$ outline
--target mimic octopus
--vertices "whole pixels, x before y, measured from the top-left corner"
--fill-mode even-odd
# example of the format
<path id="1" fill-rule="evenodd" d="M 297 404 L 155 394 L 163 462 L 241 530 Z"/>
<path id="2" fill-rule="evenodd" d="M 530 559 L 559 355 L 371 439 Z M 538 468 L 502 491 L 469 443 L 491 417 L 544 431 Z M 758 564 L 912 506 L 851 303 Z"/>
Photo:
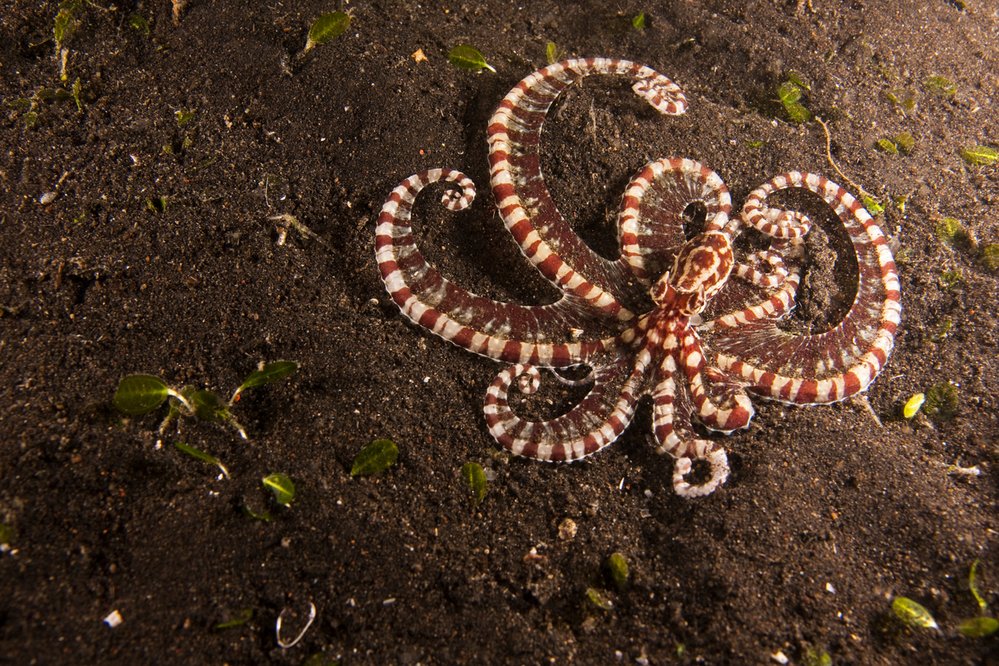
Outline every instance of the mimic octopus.
<path id="1" fill-rule="evenodd" d="M 444 183 L 443 205 L 454 212 L 468 208 L 476 194 L 472 181 L 457 170 L 430 169 L 408 177 L 392 191 L 381 211 L 376 230 L 376 258 L 387 292 L 408 319 L 462 348 L 508 364 L 487 389 L 483 410 L 490 434 L 511 453 L 545 461 L 572 461 L 587 457 L 614 442 L 630 424 L 643 397 L 651 398 L 655 447 L 674 458 L 673 489 L 688 498 L 710 494 L 729 477 L 726 451 L 704 431 L 728 433 L 748 427 L 755 411 L 750 396 L 799 405 L 829 404 L 864 391 L 883 367 L 892 349 L 901 311 L 899 279 L 886 238 L 862 204 L 842 187 L 820 175 L 791 171 L 772 178 L 750 193 L 739 215 L 733 217 L 730 192 L 717 173 L 690 159 L 660 159 L 644 165 L 627 185 L 617 218 L 620 257 L 609 261 L 583 242 L 557 208 L 542 176 L 539 147 L 544 120 L 557 96 L 584 77 L 599 74 L 628 77 L 635 93 L 662 114 L 678 116 L 687 110 L 686 98 L 674 82 L 648 67 L 622 59 L 570 59 L 542 68 L 520 81 L 501 102 L 487 125 L 491 187 L 501 217 L 526 258 L 563 293 L 557 303 L 524 305 L 494 300 L 462 289 L 429 264 L 414 240 L 410 214 L 418 194 L 430 184 Z M 776 325 L 791 313 L 806 264 L 805 238 L 814 222 L 805 214 L 766 203 L 770 195 L 791 188 L 810 191 L 837 215 L 852 243 L 858 269 L 855 299 L 838 325 L 818 334 L 795 334 Z M 540 369 L 549 369 L 557 380 L 587 391 L 577 404 L 552 419 L 534 420 L 518 415 L 510 401 L 511 386 L 528 395 L 540 388 Z M 737 236 L 752 227 L 766 240 L 766 249 L 742 250 L 733 245 Z M 693 203 L 705 214 L 703 230 L 687 239 L 683 221 Z M 702 478 L 690 472 L 698 460 Z"/>

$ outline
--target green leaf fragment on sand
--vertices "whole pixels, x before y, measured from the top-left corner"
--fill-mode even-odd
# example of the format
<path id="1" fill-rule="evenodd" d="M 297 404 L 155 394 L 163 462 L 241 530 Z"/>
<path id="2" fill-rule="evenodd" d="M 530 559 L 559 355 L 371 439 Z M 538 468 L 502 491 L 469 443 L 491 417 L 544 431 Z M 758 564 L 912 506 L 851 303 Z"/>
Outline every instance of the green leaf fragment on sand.
<path id="1" fill-rule="evenodd" d="M 213 627 L 217 630 L 225 630 L 243 626 L 253 618 L 254 612 L 253 608 L 246 608 L 239 611 L 235 616 L 230 619 L 218 623 Z"/>
<path id="2" fill-rule="evenodd" d="M 586 589 L 586 598 L 591 604 L 600 609 L 605 611 L 609 611 L 613 609 L 613 602 L 602 590 L 590 587 Z"/>
<path id="3" fill-rule="evenodd" d="M 177 441 L 174 445 L 178 450 L 195 459 L 218 467 L 226 478 L 230 476 L 226 467 L 218 458 L 213 455 L 192 446 Z"/>
<path id="4" fill-rule="evenodd" d="M 898 148 L 903 154 L 910 154 L 915 146 L 915 139 L 912 134 L 906 131 L 904 131 L 892 137 Z"/>
<path id="5" fill-rule="evenodd" d="M 959 625 L 958 630 L 963 636 L 971 638 L 982 638 L 990 636 L 999 631 L 999 620 L 986 616 L 980 616 L 963 620 Z"/>
<path id="6" fill-rule="evenodd" d="M 606 562 L 606 567 L 612 582 L 616 588 L 620 591 L 624 590 L 628 584 L 630 575 L 628 562 L 625 556 L 619 552 L 614 552 L 608 558 Z"/>
<path id="7" fill-rule="evenodd" d="M 647 21 L 646 16 L 644 12 L 640 12 L 631 19 L 631 23 L 634 28 L 639 31 L 643 31 L 647 26 Z"/>
<path id="8" fill-rule="evenodd" d="M 881 151 L 892 155 L 896 155 L 899 153 L 899 149 L 896 143 L 891 140 L 886 138 L 883 138 L 878 140 L 876 145 Z"/>
<path id="9" fill-rule="evenodd" d="M 246 377 L 246 378 L 235 392 L 232 401 L 235 401 L 238 395 L 247 389 L 254 388 L 279 381 L 288 377 L 296 372 L 299 366 L 298 362 L 282 360 L 266 364 Z"/>
<path id="10" fill-rule="evenodd" d="M 398 449 L 395 443 L 387 439 L 376 439 L 362 449 L 353 461 L 351 476 L 366 476 L 379 473 L 394 465 L 398 458 Z"/>
<path id="11" fill-rule="evenodd" d="M 188 110 L 180 109 L 175 112 L 175 116 L 178 127 L 183 127 L 191 122 L 195 115 L 195 110 Z"/>
<path id="12" fill-rule="evenodd" d="M 120 411 L 129 415 L 140 415 L 153 411 L 163 404 L 170 392 L 168 387 L 160 378 L 150 375 L 138 374 L 125 377 L 120 382 L 113 399 L 114 406 Z"/>
<path id="13" fill-rule="evenodd" d="M 869 195 L 862 195 L 861 199 L 864 206 L 873 217 L 876 217 L 882 214 L 885 210 L 884 205 Z"/>
<path id="14" fill-rule="evenodd" d="M 952 81 L 945 77 L 937 75 L 934 75 L 927 78 L 924 82 L 926 88 L 939 95 L 947 97 L 954 96 L 957 91 L 957 87 Z"/>
<path id="15" fill-rule="evenodd" d="M 987 166 L 995 164 L 999 158 L 999 151 L 988 146 L 978 145 L 970 148 L 965 148 L 961 150 L 961 156 L 969 165 L 976 166 Z"/>
<path id="16" fill-rule="evenodd" d="M 549 65 L 557 62 L 561 59 L 562 53 L 561 51 L 553 41 L 548 41 L 546 45 L 546 59 Z"/>
<path id="17" fill-rule="evenodd" d="M 264 477 L 262 480 L 263 485 L 273 493 L 275 501 L 279 504 L 288 507 L 294 498 L 296 493 L 295 485 L 289 477 L 282 473 L 273 473 Z"/>
<path id="18" fill-rule="evenodd" d="M 904 418 L 909 419 L 913 418 L 925 402 L 925 394 L 921 393 L 916 393 L 908 399 L 903 408 L 903 414 Z"/>
<path id="19" fill-rule="evenodd" d="M 790 120 L 799 124 L 807 122 L 813 117 L 810 111 L 801 103 L 802 91 L 802 86 L 790 80 L 781 84 L 778 89 L 778 97 L 786 112 Z"/>
<path id="20" fill-rule="evenodd" d="M 448 58 L 451 64 L 459 68 L 477 72 L 488 70 L 494 73 L 497 71 L 486 61 L 484 56 L 478 49 L 471 45 L 467 44 L 461 44 L 451 49 L 448 55 Z"/>
<path id="21" fill-rule="evenodd" d="M 309 51 L 315 46 L 324 44 L 346 32 L 351 22 L 351 16 L 345 12 L 337 11 L 321 15 L 310 27 L 304 51 Z"/>
<path id="22" fill-rule="evenodd" d="M 466 482 L 476 505 L 482 501 L 486 495 L 488 490 L 488 482 L 484 470 L 478 463 L 473 462 L 469 462 L 463 465 L 461 472 L 463 478 Z"/>
<path id="23" fill-rule="evenodd" d="M 925 628 L 940 629 L 932 615 L 926 608 L 917 602 L 906 597 L 896 597 L 892 602 L 892 611 L 896 617 L 908 626 L 919 628 Z"/>

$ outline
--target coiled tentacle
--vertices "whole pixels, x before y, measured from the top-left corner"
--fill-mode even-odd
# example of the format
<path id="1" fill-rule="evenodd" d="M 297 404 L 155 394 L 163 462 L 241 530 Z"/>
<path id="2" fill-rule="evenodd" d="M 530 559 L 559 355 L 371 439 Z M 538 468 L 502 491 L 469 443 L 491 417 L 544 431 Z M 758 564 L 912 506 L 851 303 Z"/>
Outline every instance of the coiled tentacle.
<path id="1" fill-rule="evenodd" d="M 500 372 L 487 391 L 484 406 L 484 412 L 490 433 L 499 443 L 514 454 L 546 461 L 559 462 L 577 460 L 595 453 L 617 439 L 632 420 L 646 369 L 639 364 L 632 368 L 627 357 L 621 356 L 604 365 L 594 365 L 592 376 L 592 386 L 588 394 L 577 404 L 560 416 L 545 421 L 531 421 L 516 415 L 508 402 L 509 389 L 515 381 L 523 394 L 533 394 L 540 385 L 540 373 L 534 365 L 517 364 Z"/>
<path id="2" fill-rule="evenodd" d="M 416 197 L 428 185 L 442 181 L 456 184 L 459 189 L 446 190 L 441 201 L 451 210 L 463 210 L 470 205 L 476 193 L 472 181 L 458 171 L 433 169 L 409 177 L 394 189 L 382 209 L 376 232 L 376 257 L 386 289 L 406 317 L 448 341 L 479 354 L 509 362 L 529 362 L 544 365 L 566 366 L 603 347 L 607 342 L 598 341 L 555 343 L 543 342 L 552 338 L 569 339 L 571 328 L 584 326 L 590 317 L 565 300 L 546 306 L 526 306 L 497 301 L 474 294 L 455 285 L 427 261 L 415 242 L 411 225 L 411 212 Z"/>
<path id="3" fill-rule="evenodd" d="M 676 115 L 686 112 L 686 101 L 680 89 L 666 77 L 645 66 L 623 60 L 595 58 L 568 60 L 550 65 L 528 76 L 515 86 L 500 103 L 488 125 L 488 139 L 492 189 L 504 223 L 528 258 L 544 276 L 569 294 L 586 302 L 596 313 L 626 321 L 635 317 L 622 303 L 628 280 L 627 264 L 603 259 L 578 237 L 556 207 L 542 176 L 540 164 L 541 131 L 547 112 L 557 97 L 570 86 L 584 77 L 595 74 L 622 75 L 634 80 L 633 89 L 660 113 Z"/>
<path id="4" fill-rule="evenodd" d="M 795 238 L 804 235 L 809 228 L 807 218 L 799 213 L 778 211 L 766 208 L 761 201 L 769 194 L 785 188 L 801 188 L 819 195 L 836 213 L 851 239 L 859 268 L 858 283 L 854 302 L 842 321 L 829 331 L 812 335 L 796 335 L 779 330 L 771 317 L 762 318 L 744 312 L 715 319 L 703 328 L 702 333 L 717 352 L 715 362 L 720 369 L 747 382 L 757 394 L 780 401 L 801 404 L 824 404 L 844 399 L 865 389 L 882 369 L 891 351 L 901 312 L 899 280 L 886 239 L 862 204 L 842 187 L 820 175 L 798 172 L 789 172 L 770 180 L 751 194 L 743 211 L 744 221 L 780 238 Z M 796 285 L 798 277 L 792 273 L 784 282 Z"/>

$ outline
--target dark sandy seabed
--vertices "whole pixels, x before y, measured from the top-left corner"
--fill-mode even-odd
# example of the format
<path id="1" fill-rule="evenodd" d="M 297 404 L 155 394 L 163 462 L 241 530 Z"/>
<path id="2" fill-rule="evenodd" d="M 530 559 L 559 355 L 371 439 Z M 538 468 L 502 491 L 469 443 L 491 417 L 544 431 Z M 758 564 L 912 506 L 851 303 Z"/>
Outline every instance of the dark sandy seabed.
<path id="1" fill-rule="evenodd" d="M 999 611 L 997 520 L 997 281 L 969 246 L 948 246 L 934 231 L 941 217 L 958 217 L 980 246 L 999 239 L 997 167 L 965 164 L 960 148 L 997 142 L 997 6 L 984 0 L 753 2 L 353 2 L 350 31 L 302 56 L 308 25 L 336 2 L 190 0 L 176 25 L 168 1 L 85 3 L 68 46 L 68 87 L 79 77 L 82 112 L 71 99 L 40 102 L 33 127 L 17 100 L 61 84 L 51 36 L 58 4 L 13 0 L 0 10 L 0 522 L 16 530 L 0 560 L 0 664 L 300 664 L 318 652 L 345 663 L 620 663 L 805 664 L 821 649 L 837 664 L 999 664 L 998 638 L 963 638 L 956 625 L 979 611 L 966 582 L 974 559 L 990 614 Z M 492 442 L 481 417 L 481 397 L 499 368 L 408 324 L 385 294 L 373 257 L 374 220 L 386 196 L 405 176 L 431 166 L 462 169 L 481 191 L 470 212 L 450 214 L 428 200 L 417 206 L 418 231 L 429 258 L 462 285 L 493 297 L 541 304 L 555 294 L 519 254 L 491 207 L 484 138 L 488 115 L 511 86 L 544 63 L 548 39 L 572 56 L 620 56 L 654 67 L 682 85 L 692 106 L 684 118 L 661 118 L 613 78 L 589 80 L 565 96 L 546 125 L 543 165 L 560 208 L 586 237 L 606 240 L 628 177 L 650 159 L 679 155 L 700 160 L 723 176 L 738 207 L 753 187 L 788 168 L 832 174 L 819 125 L 787 123 L 774 91 L 791 69 L 811 83 L 806 106 L 831 121 L 833 155 L 849 178 L 889 204 L 880 222 L 898 258 L 905 312 L 894 355 L 866 397 L 881 426 L 859 402 L 798 409 L 760 401 L 752 428 L 724 440 L 733 468 L 728 484 L 708 498 L 687 502 L 670 491 L 671 461 L 651 451 L 649 407 L 618 442 L 586 462 L 563 467 L 509 458 Z M 301 371 L 285 383 L 249 392 L 235 409 L 251 435 L 246 443 L 226 427 L 190 421 L 160 437 L 157 416 L 124 419 L 109 404 L 119 378 L 136 371 L 229 393 L 260 360 L 300 360 Z M 955 416 L 904 420 L 899 411 L 910 395 L 949 380 L 959 388 Z M 350 465 L 361 446 L 382 436 L 399 443 L 399 464 L 378 477 L 350 478 Z M 924 603 L 940 624 L 940 631 L 902 628 L 889 611 L 898 594 Z M 446 52 L 462 41 L 476 45 L 499 71 L 477 75 L 449 65 Z M 284 608 L 289 636 L 312 601 L 318 617 L 298 646 L 282 650 L 275 643 L 275 620 Z M 287 511 L 275 506 L 259 478 L 277 470 L 293 477 L 299 494 Z M 493 476 L 485 501 L 474 507 L 458 470 L 477 461 Z M 273 215 L 293 214 L 316 233 L 278 245 Z M 211 452 L 227 463 L 231 480 L 176 451 L 177 440 Z M 608 580 L 602 563 L 617 550 L 630 562 L 631 584 L 620 592 Z M 916 139 L 911 155 L 888 155 L 873 145 L 905 130 Z M 924 82 L 936 74 L 954 82 L 956 94 L 937 94 Z M 587 600 L 587 588 L 604 590 L 614 608 L 602 611 Z M 214 626 L 253 608 L 253 619 L 233 629 Z M 247 517 L 243 505 L 273 511 L 271 523 Z M 129 25 L 133 12 L 149 20 L 149 36 Z M 117 609 L 124 622 L 111 629 L 102 620 Z M 194 110 L 189 124 L 178 127 L 177 110 Z M 629 25 L 640 11 L 648 18 L 644 32 Z M 947 271 L 960 271 L 960 282 L 942 285 Z"/>

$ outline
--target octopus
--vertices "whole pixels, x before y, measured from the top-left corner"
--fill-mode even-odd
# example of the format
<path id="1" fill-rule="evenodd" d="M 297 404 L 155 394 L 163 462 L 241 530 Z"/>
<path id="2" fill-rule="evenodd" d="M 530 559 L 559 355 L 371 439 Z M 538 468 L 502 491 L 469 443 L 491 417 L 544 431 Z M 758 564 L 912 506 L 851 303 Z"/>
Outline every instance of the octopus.
<path id="1" fill-rule="evenodd" d="M 543 123 L 556 98 L 583 78 L 594 74 L 627 77 L 635 93 L 662 115 L 679 116 L 687 110 L 688 101 L 676 83 L 649 67 L 624 60 L 591 58 L 557 62 L 527 76 L 505 96 L 489 121 L 487 134 L 491 189 L 502 221 L 528 261 L 562 293 L 557 302 L 535 305 L 497 301 L 461 288 L 428 262 L 414 238 L 411 210 L 423 189 L 440 183 L 443 205 L 452 211 L 467 210 L 476 195 L 473 182 L 458 170 L 430 169 L 405 178 L 388 196 L 376 226 L 376 259 L 386 290 L 406 318 L 461 348 L 507 364 L 486 390 L 483 410 L 490 435 L 513 454 L 543 461 L 573 461 L 586 458 L 614 442 L 631 423 L 642 400 L 651 400 L 654 448 L 673 458 L 672 486 L 679 496 L 708 496 L 729 478 L 728 455 L 712 433 L 729 434 L 748 427 L 754 415 L 753 397 L 797 405 L 832 404 L 864 391 L 887 363 L 901 316 L 900 285 L 888 241 L 859 200 L 825 176 L 795 170 L 778 175 L 751 191 L 738 215 L 733 215 L 730 192 L 718 174 L 693 159 L 659 159 L 642 166 L 625 189 L 615 223 L 620 256 L 608 260 L 585 243 L 559 211 L 542 175 L 539 145 Z M 837 324 L 819 332 L 798 332 L 783 324 L 795 309 L 809 254 L 805 240 L 814 225 L 805 205 L 774 203 L 805 198 L 844 228 L 856 257 L 855 299 Z M 543 369 L 582 397 L 551 419 L 523 416 L 523 397 L 539 390 Z M 703 226 L 693 234 L 690 211 L 701 210 Z M 741 234 L 755 230 L 756 244 L 736 243 Z M 804 193 L 797 198 L 779 194 L 786 190 Z"/>

